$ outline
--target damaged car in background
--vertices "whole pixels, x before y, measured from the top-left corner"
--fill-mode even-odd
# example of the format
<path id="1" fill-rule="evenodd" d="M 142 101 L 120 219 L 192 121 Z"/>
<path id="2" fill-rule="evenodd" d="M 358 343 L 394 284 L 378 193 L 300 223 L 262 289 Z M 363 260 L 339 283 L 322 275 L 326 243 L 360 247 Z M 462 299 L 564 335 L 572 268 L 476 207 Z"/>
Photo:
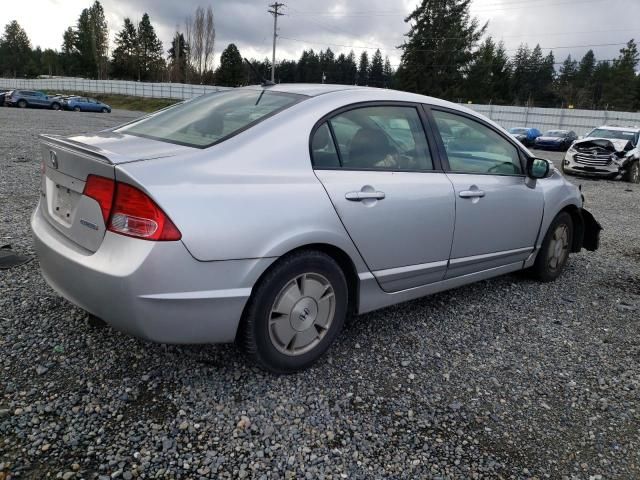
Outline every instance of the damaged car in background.
<path id="1" fill-rule="evenodd" d="M 631 128 L 602 126 L 595 129 L 587 135 L 584 139 L 576 141 L 569 149 L 562 163 L 562 172 L 569 174 L 578 174 L 605 178 L 622 179 L 631 183 L 640 183 L 640 150 L 639 146 L 640 128 L 636 127 Z"/>

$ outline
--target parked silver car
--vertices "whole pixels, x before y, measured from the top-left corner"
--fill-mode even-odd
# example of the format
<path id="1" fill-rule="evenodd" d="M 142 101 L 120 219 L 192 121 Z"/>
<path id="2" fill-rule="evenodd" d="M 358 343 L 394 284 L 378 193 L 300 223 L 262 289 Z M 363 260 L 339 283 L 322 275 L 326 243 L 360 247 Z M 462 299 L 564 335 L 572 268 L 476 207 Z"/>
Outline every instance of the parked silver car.
<path id="1" fill-rule="evenodd" d="M 42 136 L 42 194 L 31 222 L 43 276 L 61 295 L 120 330 L 158 342 L 181 343 L 239 342 L 260 365 L 275 372 L 291 372 L 308 366 L 318 359 L 338 336 L 346 317 L 525 268 L 546 282 L 561 274 L 570 252 L 598 248 L 600 226 L 584 208 L 580 192 L 544 160 L 536 159 L 502 128 L 470 110 L 445 101 L 397 91 L 329 85 L 280 85 L 267 87 L 250 87 L 203 96 L 118 128 L 94 134 L 70 137 Z"/>

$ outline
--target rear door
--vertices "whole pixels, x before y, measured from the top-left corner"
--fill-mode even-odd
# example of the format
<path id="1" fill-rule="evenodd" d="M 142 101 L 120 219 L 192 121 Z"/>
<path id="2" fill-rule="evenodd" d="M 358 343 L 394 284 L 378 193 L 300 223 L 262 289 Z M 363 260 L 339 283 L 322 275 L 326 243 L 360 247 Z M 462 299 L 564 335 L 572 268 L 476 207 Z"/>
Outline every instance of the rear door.
<path id="1" fill-rule="evenodd" d="M 445 273 L 453 235 L 455 204 L 452 184 L 440 168 L 424 130 L 420 109 L 414 104 L 380 104 L 376 103 L 343 109 L 321 122 L 312 134 L 311 150 L 313 165 L 348 233 L 375 277 L 385 291 L 398 291 L 442 280 Z"/>
<path id="2" fill-rule="evenodd" d="M 475 117 L 457 111 L 433 108 L 427 110 L 438 139 L 445 170 L 455 189 L 456 215 L 455 230 L 447 278 L 463 275 L 524 261 L 533 251 L 542 220 L 544 201 L 543 192 L 540 183 L 526 178 L 524 159 L 516 144 L 499 130 Z"/>

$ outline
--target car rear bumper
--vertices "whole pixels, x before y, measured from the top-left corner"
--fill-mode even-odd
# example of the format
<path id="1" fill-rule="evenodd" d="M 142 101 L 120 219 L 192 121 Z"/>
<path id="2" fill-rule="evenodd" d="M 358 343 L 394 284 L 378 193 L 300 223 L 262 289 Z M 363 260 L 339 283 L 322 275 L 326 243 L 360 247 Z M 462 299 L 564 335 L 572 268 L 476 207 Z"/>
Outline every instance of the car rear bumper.
<path id="1" fill-rule="evenodd" d="M 38 207 L 31 217 L 31 224 L 35 246 L 43 276 L 49 285 L 61 295 L 81 308 L 102 319 L 116 329 L 141 338 L 156 342 L 189 344 L 202 343 L 226 343 L 234 340 L 244 307 L 251 293 L 253 285 L 274 259 L 259 259 L 200 262 L 191 256 L 182 242 L 152 242 L 135 239 L 107 232 L 100 248 L 94 253 L 82 249 L 62 235 L 48 223 Z"/>

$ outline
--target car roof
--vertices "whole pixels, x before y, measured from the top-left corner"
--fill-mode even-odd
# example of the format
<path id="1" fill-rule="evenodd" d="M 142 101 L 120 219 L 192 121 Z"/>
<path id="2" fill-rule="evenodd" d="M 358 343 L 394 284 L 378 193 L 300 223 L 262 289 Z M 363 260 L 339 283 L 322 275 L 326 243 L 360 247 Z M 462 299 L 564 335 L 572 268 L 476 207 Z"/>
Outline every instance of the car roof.
<path id="1" fill-rule="evenodd" d="M 363 89 L 367 87 L 332 84 L 275 84 L 277 85 L 265 86 L 257 85 L 245 87 L 244 89 L 263 90 L 302 95 L 313 97 L 329 93 L 347 90 L 359 89 Z"/>

